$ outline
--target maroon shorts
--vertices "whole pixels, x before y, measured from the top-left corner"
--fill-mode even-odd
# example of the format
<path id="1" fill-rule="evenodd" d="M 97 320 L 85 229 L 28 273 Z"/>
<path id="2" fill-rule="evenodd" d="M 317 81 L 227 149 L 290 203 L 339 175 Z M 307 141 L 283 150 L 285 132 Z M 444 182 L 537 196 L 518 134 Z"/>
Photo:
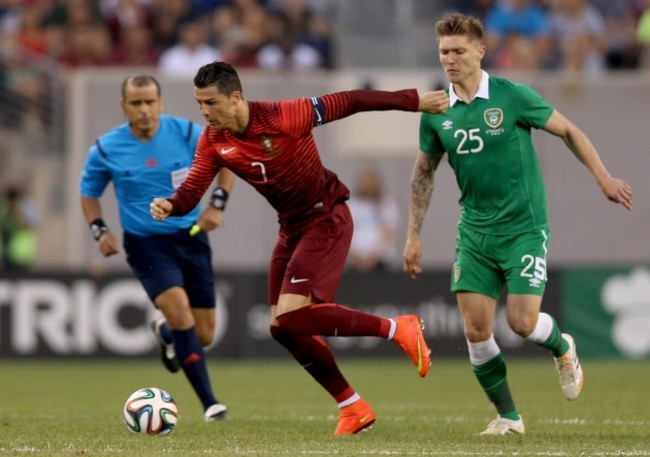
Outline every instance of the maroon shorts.
<path id="1" fill-rule="evenodd" d="M 344 202 L 333 206 L 331 211 L 315 217 L 307 224 L 295 230 L 285 226 L 281 226 L 271 260 L 268 280 L 270 304 L 276 305 L 280 294 L 288 293 L 307 296 L 311 294 L 316 303 L 329 302 L 333 301 L 341 276 L 344 270 L 353 232 L 353 223 L 349 208 Z"/>

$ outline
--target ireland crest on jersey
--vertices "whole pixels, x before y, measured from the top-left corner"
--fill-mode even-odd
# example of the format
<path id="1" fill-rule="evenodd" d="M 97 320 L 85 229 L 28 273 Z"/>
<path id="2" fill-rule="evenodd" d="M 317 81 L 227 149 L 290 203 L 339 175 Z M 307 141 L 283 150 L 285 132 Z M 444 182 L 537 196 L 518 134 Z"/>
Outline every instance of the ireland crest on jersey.
<path id="1" fill-rule="evenodd" d="M 487 125 L 494 129 L 500 126 L 503 121 L 503 111 L 499 108 L 491 108 L 484 111 L 484 119 Z"/>

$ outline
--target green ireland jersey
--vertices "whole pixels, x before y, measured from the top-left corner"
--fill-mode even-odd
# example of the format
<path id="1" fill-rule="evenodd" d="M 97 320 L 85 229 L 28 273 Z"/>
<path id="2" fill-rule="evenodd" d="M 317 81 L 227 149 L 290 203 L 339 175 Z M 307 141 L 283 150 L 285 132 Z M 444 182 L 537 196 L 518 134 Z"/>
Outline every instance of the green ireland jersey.
<path id="1" fill-rule="evenodd" d="M 535 230 L 547 225 L 545 186 L 531 138 L 531 128 L 539 129 L 545 125 L 554 109 L 537 93 L 529 87 L 483 73 L 483 77 L 476 97 L 468 104 L 457 98 L 450 87 L 451 105 L 444 114 L 423 114 L 420 123 L 420 150 L 430 154 L 441 154 L 447 151 L 449 162 L 454 171 L 461 193 L 459 202 L 462 208 L 461 223 L 479 232 L 489 234 L 515 234 Z"/>

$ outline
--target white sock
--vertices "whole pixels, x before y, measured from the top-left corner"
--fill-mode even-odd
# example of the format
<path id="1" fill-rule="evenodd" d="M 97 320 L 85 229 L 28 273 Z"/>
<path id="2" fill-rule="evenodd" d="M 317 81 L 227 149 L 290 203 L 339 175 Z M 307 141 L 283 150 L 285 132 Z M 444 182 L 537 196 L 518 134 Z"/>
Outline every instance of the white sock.
<path id="1" fill-rule="evenodd" d="M 388 340 L 392 340 L 395 334 L 396 330 L 396 323 L 394 319 L 388 319 L 390 322 L 390 328 L 389 333 L 387 338 Z"/>
<path id="2" fill-rule="evenodd" d="M 358 393 L 354 393 L 352 396 L 345 400 L 341 402 L 336 405 L 340 408 L 342 408 L 350 405 L 361 399 L 360 395 Z"/>
<path id="3" fill-rule="evenodd" d="M 544 343 L 548 339 L 551 334 L 553 330 L 553 320 L 549 314 L 543 313 L 539 313 L 537 322 L 535 327 L 533 331 L 525 339 L 532 342 L 539 343 L 537 344 Z"/>
<path id="4" fill-rule="evenodd" d="M 483 364 L 494 358 L 500 354 L 500 349 L 495 340 L 492 334 L 489 339 L 480 342 L 474 343 L 467 341 L 470 360 L 472 365 L 478 366 Z"/>

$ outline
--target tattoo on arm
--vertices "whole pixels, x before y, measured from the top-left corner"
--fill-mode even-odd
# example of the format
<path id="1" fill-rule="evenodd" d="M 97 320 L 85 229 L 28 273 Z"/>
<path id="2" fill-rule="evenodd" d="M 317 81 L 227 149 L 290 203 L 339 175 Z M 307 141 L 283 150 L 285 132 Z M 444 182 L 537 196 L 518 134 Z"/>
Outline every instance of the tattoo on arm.
<path id="1" fill-rule="evenodd" d="M 441 160 L 442 155 L 433 155 L 422 152 L 420 152 L 414 168 L 411 183 L 410 205 L 409 212 L 409 223 L 408 234 L 419 234 L 427 211 L 434 186 L 434 174 Z"/>

